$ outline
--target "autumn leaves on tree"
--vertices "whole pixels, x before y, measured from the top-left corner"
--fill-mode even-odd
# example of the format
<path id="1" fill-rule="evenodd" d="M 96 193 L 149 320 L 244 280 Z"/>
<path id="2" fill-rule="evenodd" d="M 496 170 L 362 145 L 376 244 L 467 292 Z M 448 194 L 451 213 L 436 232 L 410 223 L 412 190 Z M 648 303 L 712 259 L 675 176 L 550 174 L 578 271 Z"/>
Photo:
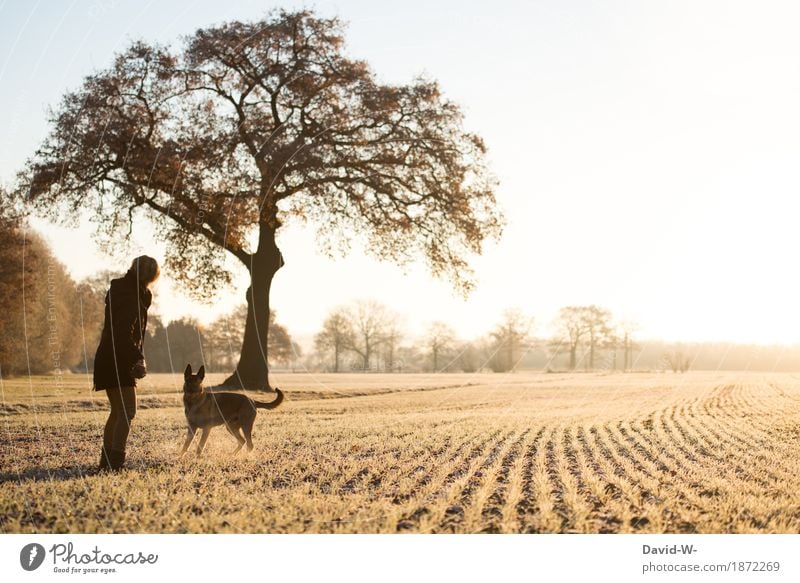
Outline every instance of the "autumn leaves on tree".
<path id="1" fill-rule="evenodd" d="M 269 387 L 266 352 L 270 286 L 284 259 L 275 239 L 283 223 L 294 218 L 314 224 L 325 252 L 345 253 L 354 234 L 363 239 L 374 256 L 401 263 L 423 256 L 433 274 L 447 277 L 462 291 L 471 287 L 467 256 L 481 252 L 485 239 L 499 236 L 503 220 L 495 204 L 494 180 L 485 165 L 483 140 L 463 128 L 460 107 L 443 97 L 435 80 L 417 79 L 406 85 L 380 84 L 366 62 L 345 55 L 342 23 L 303 12 L 276 12 L 259 22 L 234 22 L 199 30 L 177 49 L 137 42 L 116 57 L 111 66 L 86 78 L 81 87 L 67 94 L 52 113 L 51 132 L 20 176 L 20 189 L 39 213 L 51 219 L 75 221 L 81 209 L 92 212 L 101 241 L 128 237 L 139 212 L 155 225 L 159 237 L 168 243 L 166 271 L 194 295 L 207 298 L 232 281 L 224 254 L 235 257 L 250 274 L 244 340 L 237 368 L 224 384 L 259 389 Z"/>

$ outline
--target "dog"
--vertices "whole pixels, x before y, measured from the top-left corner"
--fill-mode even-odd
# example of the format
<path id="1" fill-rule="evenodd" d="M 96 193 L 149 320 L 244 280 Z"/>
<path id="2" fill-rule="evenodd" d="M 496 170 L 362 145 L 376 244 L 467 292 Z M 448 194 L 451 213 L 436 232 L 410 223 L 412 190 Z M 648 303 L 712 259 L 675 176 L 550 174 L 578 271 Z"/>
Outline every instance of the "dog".
<path id="1" fill-rule="evenodd" d="M 189 447 L 198 429 L 202 429 L 202 435 L 197 450 L 197 456 L 201 455 L 212 428 L 224 424 L 229 432 L 236 438 L 239 443 L 233 454 L 237 454 L 246 443 L 249 452 L 253 450 L 252 431 L 258 409 L 275 409 L 284 401 L 284 393 L 276 388 L 277 398 L 269 403 L 258 402 L 241 393 L 206 391 L 203 384 L 205 373 L 204 366 L 201 366 L 196 375 L 192 375 L 192 369 L 190 364 L 185 368 L 183 392 L 184 409 L 188 427 L 188 433 L 180 455 L 184 455 Z"/>

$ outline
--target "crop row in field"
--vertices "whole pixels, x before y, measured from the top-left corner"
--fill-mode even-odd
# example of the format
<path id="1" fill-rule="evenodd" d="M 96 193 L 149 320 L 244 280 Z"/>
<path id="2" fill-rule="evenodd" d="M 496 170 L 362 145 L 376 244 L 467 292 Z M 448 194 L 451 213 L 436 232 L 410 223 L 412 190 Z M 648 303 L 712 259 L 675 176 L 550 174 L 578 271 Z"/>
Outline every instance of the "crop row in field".
<path id="1" fill-rule="evenodd" d="M 290 399 L 303 391 L 287 388 L 287 406 L 259 414 L 255 434 L 256 450 L 246 457 L 229 458 L 235 442 L 221 429 L 214 430 L 205 459 L 175 457 L 183 435 L 182 413 L 164 379 L 161 401 L 137 415 L 130 450 L 130 469 L 119 475 L 91 475 L 104 411 L 75 409 L 69 401 L 88 397 L 73 390 L 48 398 L 48 408 L 39 411 L 22 390 L 6 399 L 5 406 L 29 404 L 30 409 L 9 409 L 0 422 L 3 493 L 0 497 L 0 525 L 5 532 L 481 532 L 799 532 L 800 384 L 788 375 L 716 374 L 686 375 L 475 375 L 468 379 L 434 375 L 434 380 L 397 375 L 389 380 L 342 374 L 330 398 Z M 324 377 L 314 377 L 320 393 L 331 387 Z M 352 394 L 345 387 L 345 378 L 352 377 Z M 299 378 L 287 378 L 283 385 L 290 388 Z"/>

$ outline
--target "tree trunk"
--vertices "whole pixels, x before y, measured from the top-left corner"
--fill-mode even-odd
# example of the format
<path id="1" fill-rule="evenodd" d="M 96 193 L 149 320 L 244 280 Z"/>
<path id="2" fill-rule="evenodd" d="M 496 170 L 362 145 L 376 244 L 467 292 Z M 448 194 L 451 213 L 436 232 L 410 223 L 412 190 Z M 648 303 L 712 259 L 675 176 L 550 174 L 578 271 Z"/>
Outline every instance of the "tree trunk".
<path id="1" fill-rule="evenodd" d="M 625 340 L 625 369 L 626 371 L 632 368 L 632 354 L 631 356 L 632 349 L 631 342 L 626 333 Z"/>
<path id="2" fill-rule="evenodd" d="M 578 347 L 574 345 L 570 347 L 570 370 L 575 370 L 577 363 L 576 354 L 577 348 Z"/>
<path id="3" fill-rule="evenodd" d="M 264 390 L 272 391 L 268 376 L 268 338 L 270 306 L 269 301 L 270 289 L 273 277 L 284 263 L 282 255 L 275 242 L 275 229 L 263 224 L 260 228 L 258 245 L 255 253 L 251 255 L 248 267 L 251 278 L 250 286 L 246 292 L 247 306 L 247 318 L 239 362 L 234 373 L 223 382 L 222 386 L 239 389 Z"/>
<path id="4" fill-rule="evenodd" d="M 339 372 L 339 354 L 340 348 L 338 340 L 335 343 L 334 347 L 335 355 L 334 372 L 337 373 Z"/>
<path id="5" fill-rule="evenodd" d="M 387 356 L 385 366 L 388 372 L 393 372 L 394 364 L 394 343 L 393 341 L 388 344 L 387 351 Z"/>

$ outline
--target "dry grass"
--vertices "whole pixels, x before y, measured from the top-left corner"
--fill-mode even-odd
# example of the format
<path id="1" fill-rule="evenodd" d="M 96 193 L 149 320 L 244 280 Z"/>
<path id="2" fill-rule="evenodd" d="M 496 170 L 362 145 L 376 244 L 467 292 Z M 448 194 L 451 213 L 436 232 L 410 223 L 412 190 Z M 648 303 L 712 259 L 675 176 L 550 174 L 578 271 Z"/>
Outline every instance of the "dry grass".
<path id="1" fill-rule="evenodd" d="M 84 376 L 3 381 L 0 425 L 0 532 L 800 532 L 800 379 L 790 375 L 731 373 L 569 375 L 520 373 L 511 375 L 277 375 L 289 401 L 277 411 L 262 411 L 256 423 L 255 450 L 248 456 L 228 458 L 236 442 L 222 429 L 213 430 L 205 459 L 175 457 L 185 434 L 178 374 L 147 377 L 129 447 L 129 470 L 116 475 L 92 475 L 106 408 L 104 394 L 91 394 Z"/>

